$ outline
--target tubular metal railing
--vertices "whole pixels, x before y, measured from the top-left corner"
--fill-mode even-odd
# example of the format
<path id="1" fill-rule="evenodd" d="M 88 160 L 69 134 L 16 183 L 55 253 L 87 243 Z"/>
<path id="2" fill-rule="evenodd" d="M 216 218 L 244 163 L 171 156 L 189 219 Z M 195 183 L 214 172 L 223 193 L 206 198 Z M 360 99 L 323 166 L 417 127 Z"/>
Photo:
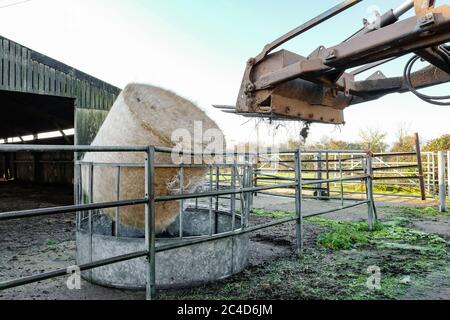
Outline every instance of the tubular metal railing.
<path id="1" fill-rule="evenodd" d="M 156 297 L 156 274 L 155 269 L 156 253 L 250 233 L 290 222 L 295 222 L 298 253 L 300 255 L 303 248 L 303 219 L 364 205 L 368 206 L 368 225 L 372 229 L 377 218 L 373 192 L 373 179 L 372 156 L 361 151 L 332 151 L 338 154 L 351 154 L 359 158 L 364 166 L 356 176 L 345 176 L 342 165 L 344 161 L 340 159 L 339 177 L 322 179 L 304 178 L 304 167 L 302 161 L 304 154 L 316 154 L 323 151 L 308 152 L 300 150 L 275 152 L 277 155 L 292 164 L 294 177 L 276 180 L 275 183 L 256 185 L 257 180 L 253 171 L 256 166 L 250 158 L 273 154 L 269 152 L 256 154 L 246 153 L 223 153 L 228 157 L 233 157 L 233 164 L 225 164 L 230 170 L 226 174 L 225 182 L 221 180 L 220 164 L 210 164 L 198 165 L 209 170 L 209 181 L 205 184 L 207 191 L 187 194 L 183 193 L 183 182 L 181 182 L 181 193 L 173 195 L 155 195 L 155 169 L 161 166 L 175 167 L 172 165 L 163 165 L 155 163 L 155 154 L 159 153 L 166 154 L 181 153 L 168 148 L 149 147 L 109 147 L 0 145 L 0 152 L 41 152 L 62 151 L 100 153 L 142 153 L 145 157 L 144 164 L 116 164 L 75 162 L 75 178 L 76 182 L 75 199 L 80 202 L 80 191 L 82 187 L 81 176 L 82 166 L 88 166 L 90 174 L 89 186 L 89 203 L 60 207 L 0 213 L 0 221 L 69 213 L 77 213 L 77 222 L 80 227 L 81 212 L 88 212 L 89 228 L 92 228 L 92 219 L 94 210 L 116 208 L 116 236 L 120 236 L 120 208 L 126 206 L 145 205 L 145 250 L 87 263 L 77 266 L 82 272 L 113 264 L 143 257 L 148 257 L 146 296 L 148 300 Z M 241 201 L 240 214 L 242 221 L 240 228 L 218 233 L 211 228 L 208 236 L 197 238 L 186 238 L 176 243 L 157 245 L 155 227 L 155 204 L 170 201 L 197 201 L 205 198 L 210 212 L 218 211 L 219 200 L 226 197 L 230 202 L 230 209 L 234 218 L 236 214 L 236 201 Z M 353 203 L 347 204 L 342 192 L 341 206 L 325 211 L 307 214 L 303 212 L 302 203 L 304 199 L 303 190 L 311 186 L 319 186 L 336 183 L 342 186 L 347 182 L 361 181 L 366 187 L 366 199 L 350 199 Z M 253 226 L 248 225 L 254 194 L 281 189 L 295 189 L 295 216 Z M 95 166 L 117 167 L 116 201 L 101 203 L 94 203 L 92 195 L 92 173 Z M 121 170 L 126 167 L 144 167 L 145 175 L 145 194 L 141 199 L 120 200 L 120 180 Z M 22 278 L 0 282 L 0 290 L 16 287 L 66 275 L 67 269 L 58 270 Z M 238 156 L 245 157 L 245 164 L 236 162 Z M 188 156 L 203 155 L 198 153 L 186 152 Z M 181 172 L 186 165 L 181 164 L 176 166 Z M 181 228 L 179 237 L 183 238 L 183 233 Z M 239 168 L 250 169 L 239 172 Z M 211 226 L 213 217 L 209 216 Z"/>
<path id="2" fill-rule="evenodd" d="M 416 198 L 421 197 L 421 179 L 423 175 L 424 190 L 426 198 L 431 199 L 436 198 L 438 194 L 438 179 L 437 152 L 421 152 L 422 174 L 419 169 L 417 152 L 398 152 L 396 153 L 381 153 L 373 155 L 374 187 L 374 195 L 387 198 L 392 197 L 399 197 Z M 304 168 L 302 172 L 308 174 L 303 180 L 319 180 L 323 177 L 340 177 L 341 171 L 345 175 L 356 175 L 364 170 L 364 165 L 360 155 L 350 153 L 321 150 L 314 153 L 308 152 L 302 153 Z M 291 179 L 294 175 L 293 160 L 270 159 L 261 156 L 256 172 L 258 181 L 278 181 Z M 306 188 L 315 193 L 314 199 L 333 199 L 341 193 L 340 185 L 333 183 L 326 183 Z M 365 195 L 365 190 L 358 181 L 351 183 L 346 183 L 345 193 L 347 197 Z M 279 168 L 273 168 L 273 163 L 277 163 Z M 289 173 L 291 178 L 285 178 Z"/>

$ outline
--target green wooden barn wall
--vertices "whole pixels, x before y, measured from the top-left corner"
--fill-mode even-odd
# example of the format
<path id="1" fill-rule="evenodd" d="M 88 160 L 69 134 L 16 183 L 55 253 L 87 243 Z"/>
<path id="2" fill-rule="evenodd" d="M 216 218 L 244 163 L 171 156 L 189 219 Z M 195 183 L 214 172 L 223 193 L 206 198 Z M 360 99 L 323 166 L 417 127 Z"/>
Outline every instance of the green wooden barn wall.
<path id="1" fill-rule="evenodd" d="M 0 36 L 0 90 L 66 97 L 75 99 L 75 140 L 77 145 L 90 145 L 121 90 L 116 87 L 108 84 L 91 76 L 12 41 Z"/>

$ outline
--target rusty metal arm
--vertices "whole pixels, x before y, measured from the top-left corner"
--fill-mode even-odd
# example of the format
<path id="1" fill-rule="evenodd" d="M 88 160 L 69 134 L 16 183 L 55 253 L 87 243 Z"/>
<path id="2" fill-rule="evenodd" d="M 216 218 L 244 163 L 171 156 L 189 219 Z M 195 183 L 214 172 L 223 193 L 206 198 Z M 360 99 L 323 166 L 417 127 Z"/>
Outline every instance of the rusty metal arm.
<path id="1" fill-rule="evenodd" d="M 225 112 L 246 116 L 279 119 L 299 120 L 308 123 L 318 122 L 322 123 L 339 124 L 345 123 L 343 110 L 351 105 L 377 99 L 390 93 L 411 91 L 424 101 L 440 105 L 449 105 L 441 102 L 446 97 L 430 97 L 416 91 L 420 89 L 450 81 L 450 49 L 446 44 L 450 39 L 450 5 L 435 6 L 435 0 L 406 0 L 400 6 L 387 12 L 372 23 L 366 22 L 364 27 L 343 42 L 330 48 L 320 46 L 307 57 L 285 50 L 273 51 L 283 44 L 358 3 L 362 1 L 345 1 L 279 38 L 266 46 L 260 54 L 248 61 L 239 93 L 236 106 L 218 106 Z M 413 57 L 406 67 L 403 77 L 387 78 L 379 71 L 363 81 L 356 81 L 355 76 L 411 53 L 429 62 L 432 66 L 412 73 L 411 68 L 419 58 Z M 401 15 L 414 8 L 417 15 L 400 21 Z"/>
<path id="2" fill-rule="evenodd" d="M 355 96 L 351 104 L 357 104 L 378 99 L 386 95 L 394 93 L 401 93 L 410 92 L 405 81 L 404 77 L 393 77 L 391 78 L 383 78 L 372 80 L 356 81 L 348 84 L 350 89 L 351 94 Z M 414 72 L 411 76 L 414 84 L 417 89 L 421 89 L 446 83 L 450 81 L 450 75 L 438 68 L 433 66 L 429 66 L 418 71 Z"/>
<path id="3" fill-rule="evenodd" d="M 450 74 L 450 54 L 448 50 L 443 46 L 436 46 L 434 47 L 427 48 L 420 51 L 416 52 L 416 55 L 429 62 L 433 65 Z"/>
<path id="4" fill-rule="evenodd" d="M 255 67 L 266 58 L 269 53 L 283 44 L 322 23 L 362 1 L 363 0 L 345 0 L 336 6 L 330 9 L 318 16 L 312 19 L 306 23 L 287 33 L 271 43 L 266 45 L 261 53 L 257 56 L 248 60 L 244 74 L 241 88 L 240 88 L 238 101 L 236 107 L 240 110 L 248 111 L 248 108 L 245 102 L 242 102 L 249 93 L 254 91 L 255 87 L 253 83 L 252 76 Z"/>
<path id="5" fill-rule="evenodd" d="M 424 49 L 442 44 L 450 40 L 450 6 L 442 6 L 436 10 L 434 14 L 425 16 L 420 18 L 412 17 L 381 29 L 355 38 L 331 48 L 320 50 L 318 56 L 303 60 L 276 71 L 263 76 L 254 82 L 254 90 L 262 90 L 286 81 L 301 77 L 307 79 L 319 79 L 328 73 L 377 62 L 388 59 L 394 58 L 418 51 L 423 53 Z"/>
<path id="6" fill-rule="evenodd" d="M 349 73 L 352 75 L 355 76 L 365 72 L 369 70 L 382 65 L 389 62 L 394 60 L 398 58 L 396 57 L 387 59 L 384 60 L 375 62 L 367 64 Z"/>
<path id="7" fill-rule="evenodd" d="M 337 5 L 314 18 L 277 39 L 271 43 L 266 45 L 263 50 L 259 55 L 254 58 L 254 64 L 256 64 L 262 60 L 271 52 L 285 43 L 307 31 L 328 20 L 346 10 L 363 1 L 361 0 L 346 0 Z"/>

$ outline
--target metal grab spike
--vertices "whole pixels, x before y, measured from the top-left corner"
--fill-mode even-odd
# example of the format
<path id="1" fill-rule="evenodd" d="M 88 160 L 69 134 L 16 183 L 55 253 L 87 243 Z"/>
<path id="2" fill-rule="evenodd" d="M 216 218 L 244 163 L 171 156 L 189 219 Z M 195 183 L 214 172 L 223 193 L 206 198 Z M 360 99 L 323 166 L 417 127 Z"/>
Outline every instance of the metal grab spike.
<path id="1" fill-rule="evenodd" d="M 213 105 L 213 107 L 217 109 L 228 110 L 236 110 L 236 107 L 235 106 L 225 105 Z"/>

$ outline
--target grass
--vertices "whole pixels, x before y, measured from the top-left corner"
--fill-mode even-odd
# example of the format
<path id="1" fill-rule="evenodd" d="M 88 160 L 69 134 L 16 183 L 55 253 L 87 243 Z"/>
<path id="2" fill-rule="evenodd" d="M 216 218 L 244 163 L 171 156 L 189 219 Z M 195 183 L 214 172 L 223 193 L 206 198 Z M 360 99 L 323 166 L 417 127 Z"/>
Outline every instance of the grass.
<path id="1" fill-rule="evenodd" d="M 379 241 L 384 241 L 384 246 L 389 246 L 388 241 L 402 241 L 405 243 L 421 243 L 426 242 L 427 246 L 433 249 L 440 249 L 448 243 L 445 240 L 437 236 L 429 234 L 405 227 L 410 223 L 408 219 L 401 216 L 395 216 L 385 223 L 376 223 L 373 230 L 369 230 L 367 222 L 343 222 L 322 218 L 313 217 L 307 220 L 311 222 L 326 227 L 328 231 L 319 236 L 318 243 L 323 247 L 334 250 L 348 250 L 353 249 Z M 443 214 L 450 215 L 431 208 L 397 208 L 394 210 L 402 210 L 404 214 L 419 217 L 435 217 Z M 256 209 L 252 212 L 255 216 L 279 219 L 288 217 L 292 217 L 296 213 L 285 211 L 269 211 Z M 401 248 L 401 243 L 396 245 Z M 392 243 L 390 245 L 396 247 Z"/>
<path id="2" fill-rule="evenodd" d="M 367 223 L 340 223 L 325 219 L 317 219 L 311 220 L 321 225 L 328 227 L 329 231 L 319 237 L 318 242 L 321 245 L 326 248 L 336 250 L 347 250 L 355 248 L 360 245 L 364 245 L 369 243 L 369 229 Z"/>
<path id="3" fill-rule="evenodd" d="M 447 241 L 439 236 L 404 227 L 405 220 L 401 219 L 395 219 L 386 223 L 377 223 L 374 227 L 373 231 L 370 231 L 366 222 L 340 222 L 327 219 L 315 218 L 310 221 L 327 227 L 329 231 L 319 236 L 318 243 L 326 248 L 334 250 L 344 250 L 355 249 L 361 246 L 368 245 L 382 246 L 389 248 L 393 248 L 416 250 L 445 251 L 449 245 Z"/>
<path id="4" fill-rule="evenodd" d="M 425 208 L 412 208 L 406 207 L 408 208 L 402 208 L 405 214 L 413 215 L 414 216 L 419 218 L 422 217 L 429 217 L 446 216 L 450 216 L 450 212 L 449 211 L 445 212 L 442 212 L 436 209 L 431 207 Z"/>
<path id="5" fill-rule="evenodd" d="M 48 240 L 46 243 L 47 246 L 54 246 L 60 244 L 60 242 L 55 240 Z"/>
<path id="6" fill-rule="evenodd" d="M 294 216 L 295 214 L 294 212 L 284 211 L 268 211 L 260 209 L 254 209 L 253 211 L 253 215 L 260 217 L 265 217 L 277 219 L 280 219 Z"/>
<path id="7" fill-rule="evenodd" d="M 247 269 L 242 274 L 215 284 L 194 289 L 163 293 L 162 299 L 231 299 L 256 300 L 260 299 L 309 300 L 323 299 L 328 300 L 352 300 L 397 299 L 413 289 L 425 285 L 426 288 L 433 287 L 429 282 L 427 275 L 443 273 L 450 264 L 449 242 L 441 237 L 410 228 L 408 218 L 411 214 L 403 216 L 404 208 L 389 208 L 391 215 L 381 223 L 376 224 L 374 231 L 369 230 L 366 222 L 342 222 L 321 218 L 305 219 L 305 229 L 309 234 L 316 232 L 317 236 L 308 239 L 301 259 L 294 255 L 272 261 L 260 266 Z M 367 269 L 371 266 L 378 266 L 381 271 L 381 290 L 370 290 L 367 286 L 369 274 Z M 294 215 L 290 212 L 256 210 L 254 215 L 275 218 L 281 218 Z M 426 219 L 434 216 L 434 212 L 425 209 L 412 210 Z M 411 279 L 411 284 L 404 281 L 407 277 Z"/>
<path id="8" fill-rule="evenodd" d="M 369 230 L 366 222 L 339 222 L 331 220 L 315 218 L 311 222 L 327 227 L 328 231 L 318 237 L 318 244 L 325 248 L 334 252 L 349 250 L 366 254 L 365 259 L 369 260 L 370 254 L 377 253 L 381 254 L 379 261 L 372 261 L 373 265 L 380 266 L 383 273 L 381 290 L 377 291 L 367 290 L 367 274 L 362 274 L 352 279 L 349 291 L 351 299 L 393 299 L 405 293 L 409 284 L 404 282 L 406 276 L 411 277 L 418 284 L 423 275 L 442 268 L 449 263 L 449 253 L 450 243 L 441 237 L 413 229 L 404 227 L 405 219 L 394 217 L 391 221 L 377 224 L 373 231 Z M 420 214 L 424 209 L 416 209 L 416 213 Z M 361 263 L 355 259 L 355 263 Z M 342 253 L 337 255 L 342 257 Z"/>

